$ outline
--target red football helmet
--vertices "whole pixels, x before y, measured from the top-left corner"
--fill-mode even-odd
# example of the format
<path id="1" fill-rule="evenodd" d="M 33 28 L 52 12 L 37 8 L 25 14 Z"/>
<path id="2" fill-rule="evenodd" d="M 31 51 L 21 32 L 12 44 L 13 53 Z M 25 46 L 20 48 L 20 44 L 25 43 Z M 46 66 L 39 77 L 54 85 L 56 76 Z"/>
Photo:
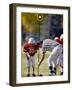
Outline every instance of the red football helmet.
<path id="1" fill-rule="evenodd" d="M 60 38 L 59 37 L 55 37 L 54 40 L 59 43 L 60 43 Z"/>

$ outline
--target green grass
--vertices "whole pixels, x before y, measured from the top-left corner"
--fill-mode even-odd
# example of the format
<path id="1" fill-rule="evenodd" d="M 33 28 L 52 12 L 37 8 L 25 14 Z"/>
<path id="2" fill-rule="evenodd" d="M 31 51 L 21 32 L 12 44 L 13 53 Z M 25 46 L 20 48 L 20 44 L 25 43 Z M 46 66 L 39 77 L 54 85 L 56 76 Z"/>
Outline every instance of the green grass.
<path id="1" fill-rule="evenodd" d="M 43 76 L 48 76 L 49 74 L 48 64 L 47 59 L 50 54 L 50 52 L 47 52 L 44 60 L 40 66 L 39 69 L 39 74 L 43 74 Z M 26 77 L 27 75 L 27 62 L 26 57 L 24 52 L 22 52 L 21 57 L 21 73 L 22 77 Z M 38 51 L 35 55 L 35 74 L 38 76 Z M 59 67 L 57 70 L 57 75 L 59 75 L 60 74 Z M 39 60 L 41 60 L 42 53 L 39 53 L 40 55 Z M 30 70 L 31 76 L 32 74 L 32 68 L 31 66 Z"/>

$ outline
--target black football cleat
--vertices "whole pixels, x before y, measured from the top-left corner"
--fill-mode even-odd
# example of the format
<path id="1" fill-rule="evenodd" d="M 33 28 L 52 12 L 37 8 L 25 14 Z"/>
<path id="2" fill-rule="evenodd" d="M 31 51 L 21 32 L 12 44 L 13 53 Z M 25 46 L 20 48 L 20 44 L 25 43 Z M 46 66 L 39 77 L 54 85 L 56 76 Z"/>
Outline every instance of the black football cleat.
<path id="1" fill-rule="evenodd" d="M 37 75 L 33 74 L 31 75 L 34 77 Z"/>
<path id="2" fill-rule="evenodd" d="M 31 74 L 27 74 L 27 77 L 31 76 L 29 75 Z"/>
<path id="3" fill-rule="evenodd" d="M 60 75 L 63 75 L 63 72 L 61 72 Z"/>

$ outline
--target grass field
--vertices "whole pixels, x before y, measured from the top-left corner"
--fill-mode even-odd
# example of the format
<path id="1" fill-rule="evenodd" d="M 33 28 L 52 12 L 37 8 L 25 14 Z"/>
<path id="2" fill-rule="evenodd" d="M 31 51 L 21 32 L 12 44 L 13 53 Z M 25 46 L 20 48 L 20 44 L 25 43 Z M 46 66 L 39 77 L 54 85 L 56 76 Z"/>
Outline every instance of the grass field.
<path id="1" fill-rule="evenodd" d="M 43 61 L 39 68 L 39 74 L 43 74 L 43 76 L 48 76 L 49 74 L 48 64 L 47 59 L 50 54 L 50 52 L 46 52 L 45 60 Z M 22 52 L 21 57 L 21 75 L 22 77 L 26 77 L 27 75 L 27 62 L 26 57 L 24 52 Z M 37 77 L 38 75 L 38 51 L 35 56 L 35 73 Z M 39 53 L 40 55 L 39 60 L 41 60 L 42 53 L 40 51 Z M 59 75 L 60 74 L 59 67 L 57 70 L 57 75 Z M 30 70 L 31 76 L 32 74 L 32 66 Z"/>

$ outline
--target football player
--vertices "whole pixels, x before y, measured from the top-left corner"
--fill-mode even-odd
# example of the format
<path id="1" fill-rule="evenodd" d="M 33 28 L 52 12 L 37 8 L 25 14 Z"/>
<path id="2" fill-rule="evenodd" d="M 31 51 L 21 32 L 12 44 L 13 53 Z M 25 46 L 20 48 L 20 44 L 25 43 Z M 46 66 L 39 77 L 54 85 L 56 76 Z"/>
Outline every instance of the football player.
<path id="1" fill-rule="evenodd" d="M 62 43 L 58 37 L 57 38 L 56 40 L 46 39 L 43 41 L 42 50 L 43 54 L 40 62 L 39 65 L 40 67 L 40 65 L 43 61 L 44 60 L 46 51 L 52 51 L 50 55 L 47 60 L 48 62 L 48 66 L 50 71 L 50 75 L 56 75 L 56 65 L 58 56 L 62 53 L 62 47 L 61 43 Z"/>
<path id="2" fill-rule="evenodd" d="M 62 47 L 62 53 L 58 56 L 57 61 L 57 66 L 61 67 L 60 68 L 60 75 L 63 75 L 63 33 L 60 37 L 60 39 Z"/>
<path id="3" fill-rule="evenodd" d="M 32 76 L 36 76 L 34 70 L 35 72 L 35 54 L 39 48 L 39 43 L 35 43 L 35 42 L 34 38 L 29 38 L 28 44 L 27 42 L 24 46 L 24 52 L 26 53 L 27 61 L 28 73 L 27 75 L 29 78 L 30 74 L 30 68 L 32 64 L 33 72 Z"/>

